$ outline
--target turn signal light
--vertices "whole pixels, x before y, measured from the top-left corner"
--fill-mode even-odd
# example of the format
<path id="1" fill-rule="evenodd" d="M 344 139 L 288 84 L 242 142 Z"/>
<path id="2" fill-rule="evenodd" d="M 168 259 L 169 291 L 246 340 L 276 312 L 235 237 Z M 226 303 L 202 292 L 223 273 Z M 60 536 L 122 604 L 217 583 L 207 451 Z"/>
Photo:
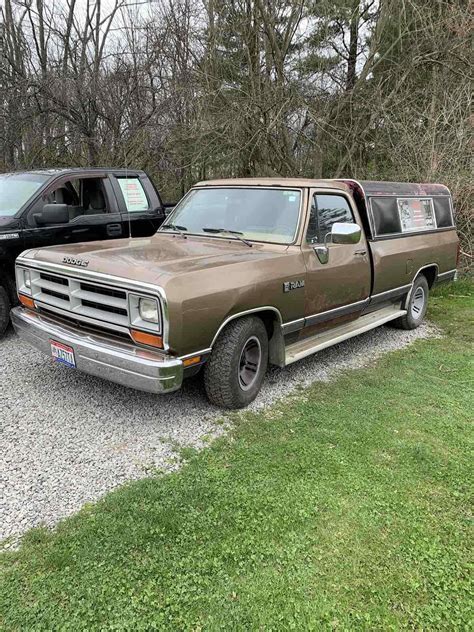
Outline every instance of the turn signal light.
<path id="1" fill-rule="evenodd" d="M 33 299 L 22 294 L 18 294 L 19 300 L 22 305 L 30 309 L 36 309 L 35 303 Z"/>
<path id="2" fill-rule="evenodd" d="M 184 360 L 183 361 L 183 366 L 185 367 L 192 366 L 201 362 L 201 356 L 193 356 L 195 357 L 188 358 Z"/>
<path id="3" fill-rule="evenodd" d="M 132 329 L 130 330 L 132 339 L 137 343 L 156 347 L 163 348 L 163 340 L 161 336 L 155 335 Z"/>

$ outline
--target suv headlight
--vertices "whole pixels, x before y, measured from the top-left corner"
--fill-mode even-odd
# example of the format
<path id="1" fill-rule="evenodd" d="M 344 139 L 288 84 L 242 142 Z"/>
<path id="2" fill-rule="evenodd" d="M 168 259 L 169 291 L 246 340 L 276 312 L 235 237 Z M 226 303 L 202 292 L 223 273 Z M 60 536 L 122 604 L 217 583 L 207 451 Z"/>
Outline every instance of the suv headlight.
<path id="1" fill-rule="evenodd" d="M 147 298 L 139 298 L 139 303 L 138 307 L 140 316 L 142 320 L 147 322 L 154 323 L 159 323 L 159 309 L 157 301 L 155 299 Z"/>

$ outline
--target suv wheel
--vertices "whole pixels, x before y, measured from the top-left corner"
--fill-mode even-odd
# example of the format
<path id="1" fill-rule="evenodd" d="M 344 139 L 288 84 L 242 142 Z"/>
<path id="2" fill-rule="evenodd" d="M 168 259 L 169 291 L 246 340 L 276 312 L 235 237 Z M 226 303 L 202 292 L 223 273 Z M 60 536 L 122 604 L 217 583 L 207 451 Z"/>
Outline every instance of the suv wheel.
<path id="1" fill-rule="evenodd" d="M 9 323 L 10 315 L 10 310 L 11 306 L 9 297 L 7 291 L 4 287 L 0 285 L 0 336 L 4 333 Z"/>
<path id="2" fill-rule="evenodd" d="M 243 408 L 252 402 L 260 390 L 268 364 L 268 339 L 266 329 L 260 318 L 251 316 L 240 319 L 230 323 L 221 334 L 214 345 L 211 355 L 204 368 L 204 380 L 206 392 L 209 400 L 218 406 L 231 409 Z"/>
<path id="3" fill-rule="evenodd" d="M 417 328 L 423 321 L 426 313 L 429 293 L 428 281 L 424 275 L 420 275 L 414 282 L 409 301 L 406 308 L 407 310 L 407 314 L 393 321 L 393 325 L 398 328 L 409 330 Z"/>

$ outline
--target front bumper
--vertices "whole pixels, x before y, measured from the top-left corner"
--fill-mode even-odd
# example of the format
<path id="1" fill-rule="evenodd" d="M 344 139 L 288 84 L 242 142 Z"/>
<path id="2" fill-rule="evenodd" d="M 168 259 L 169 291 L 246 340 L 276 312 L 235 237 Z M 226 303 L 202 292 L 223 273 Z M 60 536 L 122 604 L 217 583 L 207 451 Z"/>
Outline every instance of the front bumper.
<path id="1" fill-rule="evenodd" d="M 11 312 L 11 319 L 16 332 L 22 338 L 41 351 L 51 357 L 51 340 L 73 347 L 77 369 L 85 373 L 129 387 L 148 392 L 157 393 L 171 392 L 180 388 L 183 378 L 183 364 L 180 359 L 167 356 L 157 351 L 141 348 L 125 341 L 113 340 L 99 334 L 83 332 L 68 325 L 60 324 L 52 318 L 21 307 L 16 307 Z"/>

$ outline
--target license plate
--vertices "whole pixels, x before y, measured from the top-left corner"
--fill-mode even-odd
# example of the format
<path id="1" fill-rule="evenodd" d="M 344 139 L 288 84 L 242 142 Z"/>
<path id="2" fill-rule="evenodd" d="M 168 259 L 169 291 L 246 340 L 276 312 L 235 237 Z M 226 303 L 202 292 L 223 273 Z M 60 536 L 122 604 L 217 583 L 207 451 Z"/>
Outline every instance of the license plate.
<path id="1" fill-rule="evenodd" d="M 74 351 L 72 347 L 63 344 L 52 340 L 50 340 L 52 356 L 54 360 L 72 368 L 76 368 L 76 364 L 75 360 Z"/>

